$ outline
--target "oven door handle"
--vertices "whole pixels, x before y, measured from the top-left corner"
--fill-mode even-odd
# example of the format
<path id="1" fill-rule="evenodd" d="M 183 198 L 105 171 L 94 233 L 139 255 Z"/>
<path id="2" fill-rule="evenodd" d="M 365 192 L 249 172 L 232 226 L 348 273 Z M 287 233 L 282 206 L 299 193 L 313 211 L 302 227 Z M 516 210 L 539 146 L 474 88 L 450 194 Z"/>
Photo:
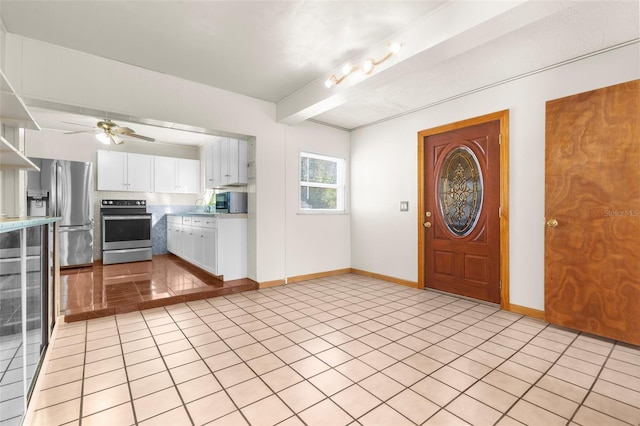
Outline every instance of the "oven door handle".
<path id="1" fill-rule="evenodd" d="M 116 215 L 104 215 L 103 218 L 105 220 L 130 220 L 132 219 L 147 220 L 151 219 L 151 215 L 124 215 L 120 216 Z"/>

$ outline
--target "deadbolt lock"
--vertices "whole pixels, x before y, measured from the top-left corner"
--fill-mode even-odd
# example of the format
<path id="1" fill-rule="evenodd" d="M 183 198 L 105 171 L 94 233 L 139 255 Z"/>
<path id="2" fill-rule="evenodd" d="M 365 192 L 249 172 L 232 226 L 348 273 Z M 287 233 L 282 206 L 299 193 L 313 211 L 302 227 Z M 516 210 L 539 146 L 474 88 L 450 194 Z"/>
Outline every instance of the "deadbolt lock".
<path id="1" fill-rule="evenodd" d="M 430 228 L 432 226 L 431 222 L 424 222 L 423 225 L 426 228 Z"/>
<path id="2" fill-rule="evenodd" d="M 432 215 L 432 213 L 428 211 L 425 213 L 426 217 L 431 217 Z"/>
<path id="3" fill-rule="evenodd" d="M 558 225 L 558 221 L 555 219 L 551 219 L 547 222 L 547 226 L 553 228 L 557 227 Z"/>

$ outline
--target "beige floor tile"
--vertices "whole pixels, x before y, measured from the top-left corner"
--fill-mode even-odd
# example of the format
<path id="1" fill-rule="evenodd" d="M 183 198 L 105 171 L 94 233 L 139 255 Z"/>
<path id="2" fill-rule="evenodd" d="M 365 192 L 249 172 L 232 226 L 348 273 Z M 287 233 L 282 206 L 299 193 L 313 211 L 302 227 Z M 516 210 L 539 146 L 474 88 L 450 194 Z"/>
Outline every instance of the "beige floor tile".
<path id="1" fill-rule="evenodd" d="M 161 372 L 166 370 L 165 365 L 161 358 L 155 359 L 127 367 L 127 374 L 130 381 L 136 380 L 140 378 L 144 377 Z"/>
<path id="2" fill-rule="evenodd" d="M 330 396 L 352 385 L 352 381 L 334 369 L 330 369 L 309 379 L 310 382 L 327 396 Z"/>
<path id="3" fill-rule="evenodd" d="M 475 383 L 476 379 L 464 373 L 452 368 L 448 366 L 445 366 L 433 373 L 430 376 L 460 391 L 463 391 L 474 383 Z"/>
<path id="4" fill-rule="evenodd" d="M 283 361 L 288 364 L 292 363 L 307 357 L 310 356 L 310 353 L 299 346 L 295 345 L 294 346 L 290 346 L 273 353 L 277 356 Z"/>
<path id="5" fill-rule="evenodd" d="M 362 380 L 376 372 L 376 370 L 358 359 L 354 359 L 336 367 L 337 372 L 338 371 L 348 378 L 355 382 Z"/>
<path id="6" fill-rule="evenodd" d="M 257 374 L 260 375 L 272 371 L 285 365 L 280 359 L 271 353 L 252 359 L 246 362 L 249 367 Z"/>
<path id="7" fill-rule="evenodd" d="M 263 381 L 257 377 L 225 389 L 231 398 L 239 408 L 241 408 L 273 394 L 273 392 L 265 385 Z"/>
<path id="8" fill-rule="evenodd" d="M 161 372 L 147 376 L 137 380 L 130 381 L 129 384 L 133 399 L 137 399 L 150 394 L 173 386 L 173 382 L 167 371 L 161 371 Z"/>
<path id="9" fill-rule="evenodd" d="M 305 379 L 289 366 L 285 366 L 272 371 L 261 376 L 262 380 L 275 392 L 278 392 Z"/>
<path id="10" fill-rule="evenodd" d="M 65 358 L 69 356 L 74 355 L 80 354 L 85 352 L 85 345 L 84 340 L 81 343 L 73 344 L 65 346 L 55 347 L 51 350 L 50 360 L 61 358 Z"/>
<path id="11" fill-rule="evenodd" d="M 447 406 L 446 410 L 470 423 L 482 425 L 485 424 L 490 425 L 495 423 L 501 417 L 502 413 L 464 394 L 462 394 Z"/>
<path id="12" fill-rule="evenodd" d="M 151 360 L 160 357 L 160 353 L 157 348 L 154 346 L 148 348 L 132 352 L 127 353 L 124 355 L 125 365 L 130 366 L 143 362 Z"/>
<path id="13" fill-rule="evenodd" d="M 440 406 L 444 406 L 457 397 L 461 392 L 447 385 L 442 382 L 431 377 L 427 377 L 422 380 L 411 387 L 411 389 Z"/>
<path id="14" fill-rule="evenodd" d="M 481 380 L 485 382 L 518 397 L 522 396 L 529 388 L 529 384 L 519 379 L 496 370 L 494 370 Z"/>
<path id="15" fill-rule="evenodd" d="M 236 411 L 236 408 L 231 400 L 223 390 L 187 404 L 187 409 L 195 425 L 202 425 Z"/>
<path id="16" fill-rule="evenodd" d="M 357 340 L 353 340 L 348 342 L 340 344 L 339 348 L 345 352 L 355 357 L 357 357 L 367 353 L 373 350 L 371 347 Z"/>
<path id="17" fill-rule="evenodd" d="M 137 340 L 136 340 L 122 344 L 122 352 L 126 354 L 132 352 L 148 348 L 155 346 L 155 342 L 152 337 L 149 337 Z"/>
<path id="18" fill-rule="evenodd" d="M 595 380 L 595 377 L 576 371 L 560 365 L 555 364 L 547 373 L 549 375 L 568 382 L 576 385 L 586 389 L 589 389 Z"/>
<path id="19" fill-rule="evenodd" d="M 102 360 L 87 364 L 85 364 L 84 375 L 85 378 L 94 376 L 102 374 L 111 371 L 119 369 L 124 368 L 124 362 L 121 356 L 114 357 Z"/>
<path id="20" fill-rule="evenodd" d="M 567 420 L 557 415 L 545 410 L 526 401 L 520 400 L 510 410 L 507 414 L 511 417 L 525 424 L 530 425 L 560 426 L 566 424 Z"/>
<path id="21" fill-rule="evenodd" d="M 454 368 L 477 379 L 481 378 L 491 371 L 491 369 L 485 365 L 463 356 L 450 363 L 449 365 Z"/>
<path id="22" fill-rule="evenodd" d="M 138 330 L 131 332 L 125 333 L 120 335 L 120 341 L 124 343 L 151 337 L 151 332 L 147 329 Z M 109 338 L 114 340 L 109 344 L 117 344 L 117 338 Z M 100 341 L 94 341 L 90 343 L 96 343 Z M 104 342 L 106 346 L 108 342 Z"/>
<path id="23" fill-rule="evenodd" d="M 182 405 L 180 398 L 176 389 L 171 387 L 149 395 L 133 400 L 137 420 L 142 421 L 173 409 Z"/>
<path id="24" fill-rule="evenodd" d="M 78 398 L 73 400 L 35 411 L 32 420 L 32 426 L 47 426 L 67 423 L 80 418 L 80 398 Z"/>
<path id="25" fill-rule="evenodd" d="M 388 355 L 399 361 L 411 356 L 411 355 L 415 354 L 415 351 L 408 348 L 397 343 L 393 342 L 380 348 L 379 347 L 379 351 Z"/>
<path id="26" fill-rule="evenodd" d="M 426 426 L 468 426 L 469 424 L 460 418 L 443 409 L 442 409 L 427 421 L 423 424 Z"/>
<path id="27" fill-rule="evenodd" d="M 168 368 L 174 368 L 178 366 L 190 363 L 202 359 L 194 349 L 189 349 L 187 350 L 171 354 L 163 357 L 164 361 Z"/>
<path id="28" fill-rule="evenodd" d="M 381 403 L 379 399 L 372 395 L 359 385 L 356 384 L 339 392 L 331 397 L 331 399 L 350 415 L 355 418 L 358 418 Z"/>
<path id="29" fill-rule="evenodd" d="M 387 404 L 412 421 L 417 424 L 421 424 L 433 415 L 439 410 L 438 406 L 410 389 L 407 389 L 390 399 Z"/>
<path id="30" fill-rule="evenodd" d="M 237 356 L 233 351 L 228 351 L 223 353 L 209 357 L 204 360 L 210 369 L 215 372 L 216 371 L 224 369 L 242 362 L 242 359 Z"/>
<path id="31" fill-rule="evenodd" d="M 602 395 L 619 401 L 632 406 L 640 405 L 640 393 L 620 385 L 603 380 L 597 380 L 592 390 Z"/>
<path id="32" fill-rule="evenodd" d="M 375 349 L 376 349 L 389 344 L 393 341 L 384 337 L 374 333 L 372 333 L 359 338 L 358 337 L 358 341 L 367 345 Z"/>
<path id="33" fill-rule="evenodd" d="M 416 383 L 425 377 L 425 374 L 401 362 L 399 362 L 383 370 L 382 372 L 396 381 L 408 387 Z"/>
<path id="34" fill-rule="evenodd" d="M 250 424 L 269 426 L 274 425 L 292 416 L 294 414 L 277 396 L 273 395 L 241 409 L 242 412 Z"/>
<path id="35" fill-rule="evenodd" d="M 245 364 L 238 364 L 231 367 L 218 371 L 214 373 L 216 377 L 220 383 L 223 387 L 227 388 L 255 377 L 255 375 L 251 369 Z"/>
<path id="36" fill-rule="evenodd" d="M 537 386 L 558 395 L 560 395 L 574 402 L 581 403 L 588 392 L 586 389 L 548 375 L 544 375 L 536 384 Z"/>
<path id="37" fill-rule="evenodd" d="M 530 384 L 534 383 L 542 376 L 542 372 L 521 365 L 514 362 L 510 360 L 507 360 L 497 368 L 497 370 L 517 378 Z"/>
<path id="38" fill-rule="evenodd" d="M 327 419 L 331 419 L 331 426 L 339 426 L 351 424 L 353 422 L 353 418 L 337 405 L 329 399 L 326 399 L 302 412 L 299 415 L 306 425 L 311 426 L 327 426 Z"/>
<path id="39" fill-rule="evenodd" d="M 317 354 L 315 356 L 330 366 L 335 367 L 348 361 L 354 357 L 342 350 L 336 347 L 332 347 L 332 348 Z"/>
<path id="40" fill-rule="evenodd" d="M 628 426 L 628 424 L 626 423 L 611 417 L 605 414 L 585 406 L 581 406 L 576 414 L 573 419 L 574 423 L 583 426 Z"/>
<path id="41" fill-rule="evenodd" d="M 305 378 L 309 378 L 329 369 L 330 367 L 322 361 L 314 356 L 311 356 L 295 362 L 289 365 L 292 368 Z"/>
<path id="42" fill-rule="evenodd" d="M 179 425 L 187 425 L 191 423 L 190 419 L 184 407 L 181 406 L 174 409 L 151 418 L 139 423 L 140 426 L 156 426 Z"/>
<path id="43" fill-rule="evenodd" d="M 192 346 L 188 339 L 185 338 L 159 345 L 158 348 L 163 357 L 175 353 L 190 349 L 192 348 Z"/>
<path id="44" fill-rule="evenodd" d="M 551 362 L 532 356 L 522 352 L 519 352 L 509 359 L 518 364 L 535 370 L 543 373 L 547 371 L 552 364 Z"/>
<path id="45" fill-rule="evenodd" d="M 41 409 L 47 407 L 77 398 L 81 395 L 82 380 L 77 381 L 65 384 L 44 390 L 39 393 L 36 409 Z"/>
<path id="46" fill-rule="evenodd" d="M 575 370 L 588 375 L 595 376 L 599 374 L 601 367 L 595 364 L 572 357 L 565 354 L 560 357 L 556 362 L 556 364 Z"/>
<path id="47" fill-rule="evenodd" d="M 610 382 L 621 384 L 626 387 L 635 391 L 640 392 L 640 379 L 605 367 L 600 374 L 599 378 Z"/>
<path id="48" fill-rule="evenodd" d="M 220 354 L 230 351 L 230 347 L 223 342 L 225 341 L 216 341 L 211 343 L 206 344 L 196 347 L 196 350 L 202 358 L 206 358 Z"/>
<path id="49" fill-rule="evenodd" d="M 471 359 L 484 365 L 491 368 L 495 368 L 499 366 L 505 360 L 497 356 L 476 348 L 463 355 L 467 358 Z"/>
<path id="50" fill-rule="evenodd" d="M 587 397 L 584 403 L 584 405 L 615 418 L 626 422 L 632 424 L 636 423 L 640 421 L 640 400 L 632 406 L 596 393 L 591 392 Z"/>
<path id="51" fill-rule="evenodd" d="M 385 401 L 402 391 L 405 387 L 393 379 L 382 373 L 377 373 L 361 381 L 359 385 L 381 400 Z"/>
<path id="52" fill-rule="evenodd" d="M 387 355 L 383 353 L 378 350 L 373 351 L 359 357 L 358 359 L 363 362 L 367 364 L 373 368 L 377 370 L 382 370 L 392 365 L 397 362 L 394 358 Z"/>
<path id="53" fill-rule="evenodd" d="M 433 345 L 422 351 L 420 353 L 429 357 L 439 362 L 444 364 L 448 363 L 452 361 L 458 357 L 458 355 L 450 351 L 440 347 L 436 345 Z"/>
<path id="54" fill-rule="evenodd" d="M 239 411 L 235 411 L 222 417 L 208 424 L 207 426 L 250 426 Z M 280 423 L 280 426 L 285 426 L 285 423 Z"/>
<path id="55" fill-rule="evenodd" d="M 505 416 L 499 420 L 496 424 L 495 426 L 527 426 L 522 423 L 510 417 L 506 416 Z M 571 426 L 575 426 L 572 422 Z"/>
<path id="56" fill-rule="evenodd" d="M 121 384 L 127 383 L 127 378 L 124 367 L 120 369 L 87 378 L 84 380 L 83 389 L 83 394 L 86 395 L 106 389 Z"/>
<path id="57" fill-rule="evenodd" d="M 130 401 L 130 396 L 128 384 L 123 384 L 100 391 L 83 397 L 82 406 L 82 416 L 86 417 L 98 412 L 124 403 Z"/>
<path id="58" fill-rule="evenodd" d="M 40 377 L 39 380 L 44 380 L 42 386 L 42 390 L 61 385 L 82 379 L 84 367 L 82 366 L 78 366 L 67 369 L 58 371 L 53 373 L 49 373 L 45 375 Z"/>
<path id="59" fill-rule="evenodd" d="M 326 396 L 307 381 L 303 381 L 284 390 L 277 394 L 294 413 L 298 413 L 326 398 Z"/>
<path id="60" fill-rule="evenodd" d="M 158 345 L 165 344 L 176 340 L 180 340 L 184 338 L 184 336 L 182 332 L 178 330 L 176 330 L 171 332 L 158 335 L 154 335 L 153 338 Z M 151 336 L 151 332 L 148 332 L 149 336 Z"/>
<path id="61" fill-rule="evenodd" d="M 577 408 L 578 404 L 563 397 L 545 390 L 539 387 L 534 387 L 526 393 L 523 398 L 525 400 L 563 417 L 566 419 L 571 419 Z"/>
<path id="62" fill-rule="evenodd" d="M 130 425 L 134 425 L 135 421 L 131 402 L 127 402 L 125 403 L 83 418 L 82 419 L 82 424 L 86 426 L 102 426 L 110 424 L 113 425 L 120 425 L 125 426 Z"/>
<path id="63" fill-rule="evenodd" d="M 237 355 L 245 361 L 249 361 L 250 360 L 270 353 L 271 352 L 259 343 L 255 343 L 236 349 L 235 351 Z"/>
<path id="64" fill-rule="evenodd" d="M 505 412 L 516 402 L 517 398 L 514 396 L 482 381 L 479 381 L 464 393 L 469 396 L 501 412 Z"/>
<path id="65" fill-rule="evenodd" d="M 79 354 L 71 355 L 69 356 L 51 360 L 48 364 L 47 371 L 48 373 L 52 373 L 81 365 L 84 363 L 84 352 Z"/>
<path id="66" fill-rule="evenodd" d="M 415 424 L 386 404 L 382 404 L 359 419 L 358 422 L 364 426 L 387 426 L 391 425 L 398 426 L 410 426 Z"/>
<path id="67" fill-rule="evenodd" d="M 640 367 L 636 364 L 623 361 L 611 358 L 609 358 L 604 366 L 607 368 L 613 370 L 636 377 L 636 378 L 640 378 Z"/>
<path id="68" fill-rule="evenodd" d="M 198 360 L 191 363 L 186 364 L 170 369 L 169 372 L 176 384 L 178 384 L 210 373 L 210 371 L 206 364 L 202 360 Z"/>
<path id="69" fill-rule="evenodd" d="M 181 383 L 177 387 L 182 398 L 185 403 L 190 402 L 221 390 L 222 388 L 216 379 L 212 374 L 209 374 Z"/>

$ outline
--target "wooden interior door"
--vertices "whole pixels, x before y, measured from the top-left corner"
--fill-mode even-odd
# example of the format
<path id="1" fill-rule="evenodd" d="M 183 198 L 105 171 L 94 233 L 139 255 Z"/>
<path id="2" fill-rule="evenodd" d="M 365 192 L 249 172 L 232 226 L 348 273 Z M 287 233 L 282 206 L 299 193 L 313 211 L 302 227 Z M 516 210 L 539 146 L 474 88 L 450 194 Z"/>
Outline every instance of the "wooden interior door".
<path id="1" fill-rule="evenodd" d="M 500 198 L 500 119 L 424 137 L 424 196 L 425 286 L 431 288 L 500 304 L 500 220 L 499 216 Z"/>
<path id="2" fill-rule="evenodd" d="M 640 80 L 625 83 L 548 102 L 546 106 L 546 149 L 545 212 L 547 227 L 545 233 L 545 318 L 548 322 L 639 345 L 640 341 Z"/>

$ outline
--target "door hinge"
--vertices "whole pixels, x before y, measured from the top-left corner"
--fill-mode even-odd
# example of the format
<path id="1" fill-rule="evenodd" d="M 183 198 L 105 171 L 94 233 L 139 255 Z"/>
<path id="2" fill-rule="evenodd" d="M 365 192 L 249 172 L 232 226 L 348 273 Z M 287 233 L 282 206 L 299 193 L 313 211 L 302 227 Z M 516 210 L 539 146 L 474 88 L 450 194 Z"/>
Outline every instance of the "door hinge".
<path id="1" fill-rule="evenodd" d="M 499 289 L 501 292 L 502 288 L 502 283 L 500 279 L 499 284 Z"/>
<path id="2" fill-rule="evenodd" d="M 499 145 L 501 145 L 502 140 L 501 133 L 500 133 L 498 138 L 499 140 Z"/>
<path id="3" fill-rule="evenodd" d="M 499 212 L 498 210 L 499 218 L 503 217 L 502 216 L 502 208 L 503 207 L 499 206 Z"/>

